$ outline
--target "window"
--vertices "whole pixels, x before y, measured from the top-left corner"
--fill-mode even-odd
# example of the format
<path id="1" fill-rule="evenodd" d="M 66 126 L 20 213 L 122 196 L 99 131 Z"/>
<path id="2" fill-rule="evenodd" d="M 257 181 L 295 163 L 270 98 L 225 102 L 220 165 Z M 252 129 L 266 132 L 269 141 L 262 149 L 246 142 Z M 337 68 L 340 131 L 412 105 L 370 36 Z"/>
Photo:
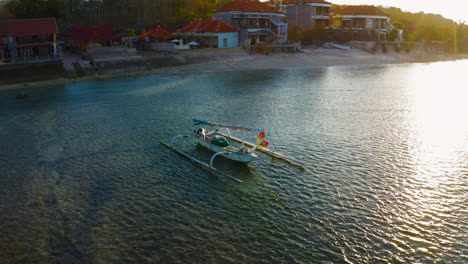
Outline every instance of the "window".
<path id="1" fill-rule="evenodd" d="M 33 36 L 20 36 L 22 37 L 17 37 L 16 41 L 18 44 L 31 43 L 32 43 L 33 38 L 31 37 Z"/>
<path id="2" fill-rule="evenodd" d="M 19 48 L 17 49 L 19 57 L 30 57 L 34 55 L 33 50 L 32 48 Z"/>
<path id="3" fill-rule="evenodd" d="M 329 14 L 329 8 L 327 7 L 316 7 L 316 15 L 321 16 L 328 16 Z"/>
<path id="4" fill-rule="evenodd" d="M 228 39 L 226 38 L 223 39 L 224 44 L 224 48 L 227 48 L 228 46 Z"/>

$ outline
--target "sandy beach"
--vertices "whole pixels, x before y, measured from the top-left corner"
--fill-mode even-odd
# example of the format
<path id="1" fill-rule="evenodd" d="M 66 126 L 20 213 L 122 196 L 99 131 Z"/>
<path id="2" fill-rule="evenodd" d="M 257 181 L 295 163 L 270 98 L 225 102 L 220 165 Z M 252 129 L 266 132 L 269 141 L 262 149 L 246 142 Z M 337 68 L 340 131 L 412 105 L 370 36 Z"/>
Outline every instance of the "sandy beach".
<path id="1" fill-rule="evenodd" d="M 0 85 L 0 91 L 21 89 L 35 87 L 53 86 L 90 80 L 95 80 L 113 78 L 124 78 L 156 74 L 199 74 L 216 72 L 235 71 L 267 70 L 276 69 L 305 68 L 336 66 L 359 65 L 371 65 L 405 63 L 420 63 L 464 59 L 468 59 L 468 55 L 452 55 L 421 52 L 402 53 L 397 53 L 393 52 L 372 54 L 362 50 L 356 49 L 345 50 L 318 48 L 304 48 L 298 53 L 278 53 L 269 55 L 259 54 L 248 54 L 239 49 L 226 51 L 218 50 L 214 52 L 211 50 L 198 50 L 193 52 L 189 51 L 178 55 L 171 55 L 188 58 L 188 62 L 184 65 L 178 66 L 155 68 L 147 67 L 143 69 L 135 68 L 119 69 L 121 71 L 98 73 L 81 77 L 69 78 L 59 78 L 51 80 Z M 128 61 L 138 62 L 138 57 L 133 56 L 130 58 L 104 58 L 100 60 L 105 63 L 120 63 L 124 65 Z M 162 56 L 159 54 L 145 54 L 139 58 L 144 64 L 144 60 L 153 56 Z"/>

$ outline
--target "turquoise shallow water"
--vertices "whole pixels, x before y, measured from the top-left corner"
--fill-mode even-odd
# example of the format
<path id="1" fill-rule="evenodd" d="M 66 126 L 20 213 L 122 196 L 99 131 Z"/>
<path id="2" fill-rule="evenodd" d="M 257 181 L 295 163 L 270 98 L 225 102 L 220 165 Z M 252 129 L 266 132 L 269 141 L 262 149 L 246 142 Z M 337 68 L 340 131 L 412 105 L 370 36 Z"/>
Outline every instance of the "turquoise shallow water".
<path id="1" fill-rule="evenodd" d="M 26 90 L 31 97 L 23 101 L 15 100 L 15 92 L 0 92 L 0 250 L 0 263 L 40 262 L 45 263 L 407 263 L 467 263 L 468 259 L 468 92 L 466 84 L 467 61 L 423 64 L 335 67 L 265 71 L 211 73 L 206 72 L 158 75 L 128 79 L 116 79 Z M 195 117 L 225 123 L 239 124 L 266 129 L 274 149 L 307 162 L 306 169 L 302 169 L 264 155 L 247 166 L 220 159 L 215 162 L 217 167 L 243 181 L 239 183 L 207 173 L 159 144 L 160 140 L 169 141 L 173 135 L 191 133 L 193 129 L 191 119 Z M 179 144 L 181 149 L 209 162 L 210 152 L 187 142 Z"/>

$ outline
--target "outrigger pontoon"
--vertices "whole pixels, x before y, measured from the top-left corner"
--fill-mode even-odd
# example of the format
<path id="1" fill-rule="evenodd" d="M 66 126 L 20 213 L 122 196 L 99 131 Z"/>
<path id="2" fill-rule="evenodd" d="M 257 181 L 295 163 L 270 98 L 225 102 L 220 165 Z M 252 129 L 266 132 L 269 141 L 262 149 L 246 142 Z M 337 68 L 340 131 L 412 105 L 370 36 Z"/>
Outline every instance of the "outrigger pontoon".
<path id="1" fill-rule="evenodd" d="M 269 142 L 265 140 L 266 136 L 266 132 L 262 129 L 250 128 L 242 126 L 229 125 L 225 125 L 203 120 L 193 119 L 196 125 L 202 126 L 198 130 L 194 130 L 195 135 L 191 136 L 183 136 L 181 135 L 173 137 L 170 145 L 163 141 L 160 143 L 186 158 L 200 165 L 205 168 L 233 179 L 239 182 L 239 180 L 223 173 L 213 167 L 213 160 L 218 156 L 223 156 L 234 161 L 244 163 L 248 163 L 258 157 L 254 152 L 257 150 L 274 157 L 285 160 L 293 164 L 304 165 L 304 163 L 298 160 L 276 152 L 267 148 Z M 211 158 L 209 165 L 175 148 L 174 145 L 175 141 L 181 138 L 194 138 L 197 143 L 216 153 Z M 249 132 L 260 132 L 255 144 L 244 141 L 244 135 L 246 131 Z M 231 136 L 230 129 L 241 132 L 242 138 L 240 139 Z M 233 146 L 232 141 L 240 143 L 240 146 Z M 212 127 L 216 130 L 206 131 L 207 127 Z M 227 134 L 220 133 L 225 130 Z"/>

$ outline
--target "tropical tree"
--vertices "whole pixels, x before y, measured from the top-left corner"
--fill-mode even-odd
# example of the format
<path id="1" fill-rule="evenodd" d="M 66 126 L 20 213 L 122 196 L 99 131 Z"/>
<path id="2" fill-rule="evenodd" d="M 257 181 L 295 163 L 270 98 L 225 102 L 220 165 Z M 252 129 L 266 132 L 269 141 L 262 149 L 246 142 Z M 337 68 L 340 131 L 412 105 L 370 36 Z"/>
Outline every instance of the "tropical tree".
<path id="1" fill-rule="evenodd" d="M 392 29 L 388 37 L 389 40 L 391 41 L 395 41 L 397 39 L 398 35 L 398 30 L 396 29 Z"/>
<path id="2" fill-rule="evenodd" d="M 12 0 L 6 4 L 7 10 L 11 12 L 16 18 L 21 19 L 33 18 L 48 17 L 58 17 L 57 0 Z"/>

